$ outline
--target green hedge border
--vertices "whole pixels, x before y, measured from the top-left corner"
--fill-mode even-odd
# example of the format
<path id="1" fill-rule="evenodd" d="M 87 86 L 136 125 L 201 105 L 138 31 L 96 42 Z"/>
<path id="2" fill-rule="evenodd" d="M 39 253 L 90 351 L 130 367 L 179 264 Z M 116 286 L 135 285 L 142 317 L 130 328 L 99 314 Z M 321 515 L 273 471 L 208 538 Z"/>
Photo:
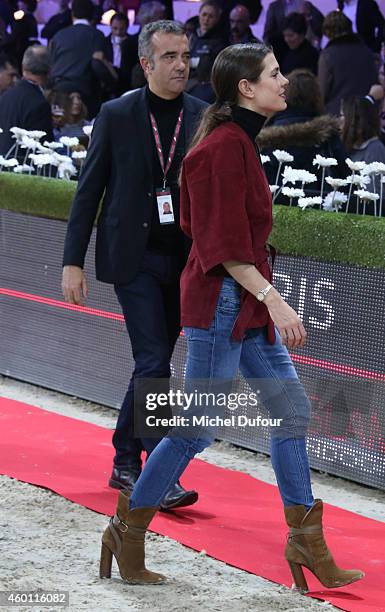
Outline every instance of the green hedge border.
<path id="1" fill-rule="evenodd" d="M 340 213 L 332 213 L 316 210 L 301 210 L 296 207 L 274 205 L 273 209 L 274 219 L 274 226 L 270 241 L 280 253 L 312 258 L 327 261 L 346 263 L 364 267 L 385 269 L 385 218 L 377 218 Z M 0 172 L 0 208 L 31 215 L 63 220 L 67 219 L 73 195 L 76 189 L 76 182 Z"/>

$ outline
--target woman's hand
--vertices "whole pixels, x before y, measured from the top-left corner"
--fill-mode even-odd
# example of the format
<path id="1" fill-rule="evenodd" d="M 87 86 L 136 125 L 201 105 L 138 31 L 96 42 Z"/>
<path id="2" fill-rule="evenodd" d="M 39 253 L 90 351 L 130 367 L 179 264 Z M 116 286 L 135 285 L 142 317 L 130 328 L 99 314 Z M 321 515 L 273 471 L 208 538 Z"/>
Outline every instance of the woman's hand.
<path id="1" fill-rule="evenodd" d="M 267 295 L 264 302 L 269 311 L 269 313 L 281 336 L 282 344 L 286 345 L 289 349 L 303 347 L 306 341 L 307 333 L 301 320 L 293 308 L 292 308 L 287 304 L 276 290 L 272 289 Z"/>
<path id="2" fill-rule="evenodd" d="M 306 331 L 300 319 L 297 314 L 284 300 L 276 289 L 273 286 L 268 292 L 263 302 L 269 310 L 269 313 L 280 334 L 282 339 L 282 343 L 291 349 L 301 347 L 305 344 L 307 335 Z M 257 293 L 265 288 L 268 282 L 256 268 L 253 264 L 247 264 L 233 260 L 223 262 L 223 266 L 238 283 L 255 296 Z"/>

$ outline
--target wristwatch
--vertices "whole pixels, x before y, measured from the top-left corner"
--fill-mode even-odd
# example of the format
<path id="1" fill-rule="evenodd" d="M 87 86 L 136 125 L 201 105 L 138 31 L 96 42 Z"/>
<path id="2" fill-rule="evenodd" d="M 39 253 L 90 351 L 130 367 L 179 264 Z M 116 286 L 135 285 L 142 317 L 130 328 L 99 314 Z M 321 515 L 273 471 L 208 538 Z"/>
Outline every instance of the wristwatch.
<path id="1" fill-rule="evenodd" d="M 265 298 L 268 293 L 272 287 L 272 285 L 268 283 L 267 287 L 257 292 L 256 295 L 257 300 L 261 302 L 264 301 Z"/>

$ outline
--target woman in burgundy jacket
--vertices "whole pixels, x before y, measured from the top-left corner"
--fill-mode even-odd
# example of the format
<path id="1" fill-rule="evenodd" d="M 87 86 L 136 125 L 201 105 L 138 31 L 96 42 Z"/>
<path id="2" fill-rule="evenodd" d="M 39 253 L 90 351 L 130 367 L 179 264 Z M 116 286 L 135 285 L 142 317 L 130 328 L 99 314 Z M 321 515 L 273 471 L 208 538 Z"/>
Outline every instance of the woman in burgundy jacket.
<path id="1" fill-rule="evenodd" d="M 302 566 L 313 572 L 324 586 L 334 588 L 348 584 L 364 577 L 360 570 L 343 570 L 336 565 L 324 541 L 322 529 L 322 501 L 313 499 L 305 441 L 309 417 L 309 401 L 293 367 L 287 348 L 302 347 L 306 339 L 306 332 L 299 317 L 271 284 L 270 251 L 266 244 L 272 225 L 272 205 L 270 191 L 254 141 L 267 116 L 286 108 L 285 89 L 288 82 L 282 75 L 271 49 L 261 44 L 232 45 L 220 52 L 214 64 L 212 78 L 217 101 L 205 111 L 190 151 L 183 162 L 181 180 L 181 222 L 183 230 L 194 241 L 181 282 L 181 300 L 182 322 L 188 343 L 185 392 L 195 398 L 201 393 L 228 393 L 239 368 L 253 390 L 257 392 L 271 418 L 271 457 L 284 507 L 285 517 L 290 531 L 285 553 L 297 588 L 304 592 L 308 589 Z M 183 414 L 185 419 L 160 442 L 149 458 L 129 498 L 128 491 L 120 493 L 117 512 L 102 538 L 101 576 L 109 576 L 112 550 L 117 558 L 122 577 L 130 582 L 151 583 L 164 582 L 164 577 L 146 569 L 144 563 L 144 534 L 165 493 L 179 478 L 192 458 L 213 441 L 218 410 L 193 403 Z"/>

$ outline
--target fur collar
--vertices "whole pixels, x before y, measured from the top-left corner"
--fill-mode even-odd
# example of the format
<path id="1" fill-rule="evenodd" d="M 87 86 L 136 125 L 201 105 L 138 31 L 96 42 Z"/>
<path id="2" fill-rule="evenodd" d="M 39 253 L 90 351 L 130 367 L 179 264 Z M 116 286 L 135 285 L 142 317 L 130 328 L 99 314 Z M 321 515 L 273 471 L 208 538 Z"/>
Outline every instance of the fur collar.
<path id="1" fill-rule="evenodd" d="M 262 129 L 257 138 L 257 143 L 260 149 L 273 148 L 281 148 L 293 146 L 311 146 L 320 145 L 334 136 L 339 135 L 339 122 L 338 118 L 328 115 L 323 115 L 301 123 L 297 123 L 275 126 L 266 127 Z"/>

